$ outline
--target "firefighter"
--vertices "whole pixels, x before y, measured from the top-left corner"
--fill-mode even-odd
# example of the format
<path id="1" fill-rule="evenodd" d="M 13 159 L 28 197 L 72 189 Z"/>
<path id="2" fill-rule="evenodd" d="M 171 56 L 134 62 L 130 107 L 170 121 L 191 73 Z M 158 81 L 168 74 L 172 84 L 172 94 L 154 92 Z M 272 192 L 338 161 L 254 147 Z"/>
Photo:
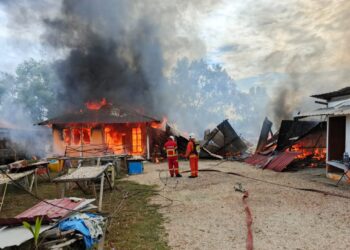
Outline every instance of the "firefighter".
<path id="1" fill-rule="evenodd" d="M 195 136 L 192 132 L 189 137 L 189 141 L 187 145 L 186 156 L 186 158 L 189 158 L 191 173 L 192 174 L 188 177 L 190 178 L 194 178 L 198 177 L 198 166 L 199 150 L 195 140 Z"/>
<path id="2" fill-rule="evenodd" d="M 166 151 L 168 161 L 168 165 L 171 178 L 172 177 L 176 176 L 177 177 L 182 177 L 182 176 L 179 172 L 178 156 L 177 151 L 177 144 L 175 140 L 174 136 L 169 136 L 169 138 L 167 142 L 165 143 L 164 147 Z"/>

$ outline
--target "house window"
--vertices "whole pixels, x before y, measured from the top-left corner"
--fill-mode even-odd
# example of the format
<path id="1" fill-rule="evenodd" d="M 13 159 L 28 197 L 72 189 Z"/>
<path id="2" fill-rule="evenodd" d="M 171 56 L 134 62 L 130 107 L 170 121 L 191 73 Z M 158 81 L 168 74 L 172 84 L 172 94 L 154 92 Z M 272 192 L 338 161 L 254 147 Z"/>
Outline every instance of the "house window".
<path id="1" fill-rule="evenodd" d="M 82 139 L 83 139 L 83 143 L 86 144 L 90 144 L 91 142 L 91 129 L 89 128 L 83 128 L 82 130 L 83 134 Z"/>
<path id="2" fill-rule="evenodd" d="M 135 153 L 141 153 L 143 152 L 142 147 L 142 137 L 141 128 L 139 127 L 135 128 L 132 128 L 132 152 Z"/>
<path id="3" fill-rule="evenodd" d="M 68 145 L 72 144 L 71 143 L 71 130 L 68 128 L 64 129 L 63 130 L 63 136 L 64 142 Z"/>
<path id="4" fill-rule="evenodd" d="M 78 145 L 82 144 L 81 143 L 81 129 L 73 128 L 75 129 L 72 129 L 73 144 Z"/>
<path id="5" fill-rule="evenodd" d="M 66 128 L 64 129 L 63 130 L 63 139 L 66 145 L 71 145 L 71 144 L 75 145 L 79 145 L 84 144 L 84 145 L 92 143 L 91 142 L 91 128 Z"/>

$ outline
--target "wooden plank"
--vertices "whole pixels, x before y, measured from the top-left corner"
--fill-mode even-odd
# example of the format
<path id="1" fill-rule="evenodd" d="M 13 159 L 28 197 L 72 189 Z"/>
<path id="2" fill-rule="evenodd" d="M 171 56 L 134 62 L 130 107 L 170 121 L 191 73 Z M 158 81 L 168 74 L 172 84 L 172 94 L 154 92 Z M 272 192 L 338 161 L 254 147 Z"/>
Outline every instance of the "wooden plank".
<path id="1" fill-rule="evenodd" d="M 109 178 L 108 174 L 105 170 L 104 174 L 106 178 L 111 190 L 113 190 L 113 187 L 110 179 Z"/>
<path id="2" fill-rule="evenodd" d="M 2 188 L 3 193 L 2 198 L 0 204 L 0 211 L 1 211 L 3 206 L 7 190 L 8 182 L 7 184 L 6 182 L 5 187 Z"/>
<path id="3" fill-rule="evenodd" d="M 91 180 L 98 179 L 105 170 L 107 169 L 108 165 L 104 166 L 90 166 L 78 168 L 77 170 L 69 174 L 64 175 L 57 178 L 52 181 L 56 182 L 72 182 L 86 180 Z"/>
<path id="4" fill-rule="evenodd" d="M 102 202 L 103 198 L 104 184 L 104 175 L 105 177 L 104 173 L 101 177 L 100 188 L 99 203 L 98 207 L 98 211 L 101 212 L 102 210 Z"/>
<path id="5" fill-rule="evenodd" d="M 0 185 L 3 184 L 9 183 L 13 180 L 10 179 L 16 180 L 15 181 L 30 175 L 33 174 L 34 170 L 32 170 L 28 171 L 19 173 L 10 173 L 6 175 L 4 174 L 0 174 Z"/>
<path id="6" fill-rule="evenodd" d="M 51 157 L 47 158 L 48 160 L 52 159 L 69 160 L 76 160 L 83 159 L 81 160 L 88 159 L 96 159 L 101 158 L 103 160 L 110 159 L 125 158 L 129 155 L 125 154 L 120 154 L 122 155 L 111 155 L 93 156 L 89 156 L 79 157 L 81 156 L 74 157 L 76 156 L 68 157 Z"/>
<path id="7" fill-rule="evenodd" d="M 34 173 L 33 172 L 32 177 L 29 187 L 29 191 L 32 192 L 32 189 L 36 178 L 36 174 Z"/>

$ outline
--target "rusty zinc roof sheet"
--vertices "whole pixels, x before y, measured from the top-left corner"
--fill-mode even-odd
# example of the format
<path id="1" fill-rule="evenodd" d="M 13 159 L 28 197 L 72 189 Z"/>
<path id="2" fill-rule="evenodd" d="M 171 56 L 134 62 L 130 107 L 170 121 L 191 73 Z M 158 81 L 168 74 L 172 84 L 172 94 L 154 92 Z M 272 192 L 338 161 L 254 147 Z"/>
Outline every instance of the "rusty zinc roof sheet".
<path id="1" fill-rule="evenodd" d="M 292 163 L 292 161 L 301 153 L 297 152 L 280 152 L 272 158 L 272 160 L 265 167 L 265 168 L 279 172 L 283 171 L 288 165 Z M 251 165 L 257 166 L 264 166 L 267 162 L 270 159 L 271 155 L 266 155 L 268 156 L 257 154 L 255 154 L 245 160 L 245 162 Z"/>
<path id="2" fill-rule="evenodd" d="M 300 153 L 298 152 L 281 152 L 274 158 L 271 161 L 266 167 L 268 169 L 270 169 L 279 172 L 283 171 Z"/>
<path id="3" fill-rule="evenodd" d="M 46 216 L 51 219 L 62 218 L 73 212 L 71 210 L 77 210 L 81 208 L 95 200 L 93 199 L 88 200 L 76 198 L 64 198 L 60 199 L 47 200 L 42 201 L 18 215 L 14 218 L 30 218 L 37 217 Z"/>
<path id="4" fill-rule="evenodd" d="M 270 156 L 268 156 L 257 154 L 256 154 L 252 155 L 253 156 L 247 158 L 246 160 L 245 158 L 245 163 L 252 165 L 264 165 L 267 161 Z"/>

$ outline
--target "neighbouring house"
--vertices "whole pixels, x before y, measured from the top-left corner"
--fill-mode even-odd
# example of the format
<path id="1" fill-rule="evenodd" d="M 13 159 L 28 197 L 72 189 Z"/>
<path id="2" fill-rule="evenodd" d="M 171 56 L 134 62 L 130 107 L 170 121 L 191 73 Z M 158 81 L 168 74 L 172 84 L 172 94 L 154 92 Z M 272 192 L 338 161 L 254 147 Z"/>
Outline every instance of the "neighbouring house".
<path id="1" fill-rule="evenodd" d="M 323 101 L 316 101 L 316 103 L 323 104 L 325 107 L 309 112 L 300 113 L 294 117 L 300 119 L 308 117 L 319 116 L 323 117 L 327 122 L 327 156 L 326 160 L 327 166 L 327 177 L 338 180 L 342 174 L 348 170 L 348 168 L 343 161 L 343 156 L 345 152 L 350 153 L 350 86 L 342 89 L 332 92 L 310 96 Z M 348 173 L 348 177 L 350 180 L 350 176 Z"/>
<path id="2" fill-rule="evenodd" d="M 87 103 L 84 108 L 76 112 L 67 113 L 39 123 L 38 125 L 45 125 L 52 128 L 53 148 L 53 153 L 57 155 L 74 156 L 93 156 L 105 154 L 125 154 L 137 156 L 143 156 L 149 159 L 152 152 L 150 146 L 154 144 L 151 140 L 150 136 L 152 128 L 158 128 L 163 125 L 159 119 L 145 115 L 135 110 L 117 107 L 110 104 L 104 100 L 100 103 Z"/>

